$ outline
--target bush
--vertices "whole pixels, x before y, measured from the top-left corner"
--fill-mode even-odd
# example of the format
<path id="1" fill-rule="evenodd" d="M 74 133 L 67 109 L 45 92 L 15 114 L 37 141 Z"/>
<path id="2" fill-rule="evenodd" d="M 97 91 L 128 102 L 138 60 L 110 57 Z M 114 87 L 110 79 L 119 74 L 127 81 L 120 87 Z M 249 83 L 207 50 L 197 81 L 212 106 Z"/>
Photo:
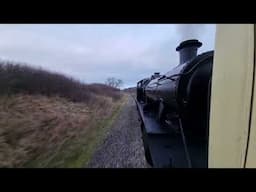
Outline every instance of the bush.
<path id="1" fill-rule="evenodd" d="M 120 90 L 103 84 L 85 84 L 78 81 L 70 77 L 61 74 L 50 72 L 40 68 L 34 68 L 27 65 L 23 65 L 10 62 L 0 62 L 0 95 L 6 94 L 10 95 L 11 94 L 23 93 L 30 94 L 39 94 L 49 96 L 54 96 L 54 95 L 66 98 L 74 102 L 82 102 L 86 101 L 93 100 L 95 94 L 99 94 L 107 96 L 113 98 L 115 101 L 121 97 Z"/>

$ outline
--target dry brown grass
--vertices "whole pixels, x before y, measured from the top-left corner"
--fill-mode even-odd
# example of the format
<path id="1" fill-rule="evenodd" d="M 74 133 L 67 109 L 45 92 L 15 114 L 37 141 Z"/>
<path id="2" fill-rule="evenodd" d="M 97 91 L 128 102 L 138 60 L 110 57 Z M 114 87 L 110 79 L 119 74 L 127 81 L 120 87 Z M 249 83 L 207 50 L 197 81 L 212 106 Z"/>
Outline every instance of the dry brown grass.
<path id="1" fill-rule="evenodd" d="M 114 109 L 115 103 L 112 98 L 104 96 L 95 95 L 95 99 L 91 102 L 85 103 L 75 103 L 71 102 L 66 99 L 58 97 L 48 97 L 40 95 L 31 95 L 17 94 L 19 95 L 5 96 L 0 96 L 0 167 L 22 167 L 26 164 L 44 153 L 52 153 L 57 152 L 58 148 L 68 141 L 77 139 L 84 135 L 86 135 L 89 130 L 96 126 L 97 123 L 106 117 L 110 116 Z"/>
<path id="2" fill-rule="evenodd" d="M 93 150 L 95 141 L 102 129 L 97 129 L 104 126 L 111 119 L 121 99 L 121 94 L 120 90 L 101 84 L 85 84 L 74 79 L 58 73 L 51 72 L 38 68 L 34 68 L 30 66 L 17 63 L 5 62 L 0 61 L 0 167 L 52 167 L 81 166 L 84 161 L 88 159 Z M 81 149 L 85 145 L 87 153 L 80 158 Z"/>

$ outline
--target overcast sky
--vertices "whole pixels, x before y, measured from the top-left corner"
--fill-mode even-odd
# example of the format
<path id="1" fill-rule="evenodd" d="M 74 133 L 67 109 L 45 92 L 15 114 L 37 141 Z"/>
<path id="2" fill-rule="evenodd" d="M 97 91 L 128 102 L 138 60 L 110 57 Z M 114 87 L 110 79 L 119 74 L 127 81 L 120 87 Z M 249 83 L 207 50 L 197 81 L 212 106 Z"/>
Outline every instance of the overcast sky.
<path id="1" fill-rule="evenodd" d="M 115 77 L 124 80 L 124 87 L 135 86 L 137 81 L 150 75 L 155 72 L 165 73 L 178 64 L 179 56 L 175 49 L 181 41 L 193 38 L 200 40 L 204 45 L 199 49 L 199 53 L 214 49 L 215 29 L 215 25 L 197 24 L 133 24 L 39 24 L 32 24 L 28 25 L 20 24 L 12 24 L 6 25 L 0 24 L 0 58 L 19 62 L 23 62 L 33 66 L 39 66 L 47 70 L 53 71 L 65 74 L 86 83 L 104 83 L 108 77 Z"/>

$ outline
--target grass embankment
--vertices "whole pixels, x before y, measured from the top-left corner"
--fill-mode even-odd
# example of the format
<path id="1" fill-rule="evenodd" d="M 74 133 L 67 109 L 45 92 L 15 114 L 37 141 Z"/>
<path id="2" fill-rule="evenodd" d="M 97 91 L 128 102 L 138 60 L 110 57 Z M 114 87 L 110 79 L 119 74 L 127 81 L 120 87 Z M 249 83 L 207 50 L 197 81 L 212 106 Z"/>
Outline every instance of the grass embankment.
<path id="1" fill-rule="evenodd" d="M 56 97 L 49 98 L 44 96 L 16 95 L 9 97 L 0 97 L 0 167 L 84 167 L 89 161 L 98 144 L 103 138 L 116 117 L 125 101 L 124 97 L 116 103 L 105 97 L 99 98 L 101 102 L 95 104 L 73 103 L 62 98 Z"/>
<path id="2" fill-rule="evenodd" d="M 83 84 L 74 80 L 58 74 L 50 73 L 41 69 L 40 70 L 22 66 L 9 64 L 5 65 L 0 65 L 0 142 L 0 167 L 85 167 L 89 161 L 96 148 L 105 135 L 108 129 L 118 114 L 126 99 L 119 90 L 100 84 Z"/>
<path id="3" fill-rule="evenodd" d="M 93 112 L 90 117 L 90 123 L 85 126 L 86 131 L 82 133 L 77 139 L 68 140 L 64 143 L 58 148 L 57 153 L 47 154 L 40 156 L 35 160 L 26 165 L 28 167 L 56 167 L 77 168 L 86 167 L 90 160 L 93 154 L 99 145 L 106 135 L 110 128 L 126 101 L 126 97 L 123 97 L 120 101 L 113 104 L 107 108 L 101 108 L 102 110 Z M 102 114 L 103 111 L 108 114 L 104 116 Z"/>

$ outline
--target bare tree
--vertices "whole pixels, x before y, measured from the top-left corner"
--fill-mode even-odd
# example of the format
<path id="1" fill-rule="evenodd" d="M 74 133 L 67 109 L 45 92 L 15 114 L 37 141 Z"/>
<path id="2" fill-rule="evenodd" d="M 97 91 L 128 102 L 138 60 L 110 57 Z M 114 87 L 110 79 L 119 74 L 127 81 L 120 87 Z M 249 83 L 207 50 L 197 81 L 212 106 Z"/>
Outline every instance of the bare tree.
<path id="1" fill-rule="evenodd" d="M 121 79 L 117 79 L 117 88 L 119 88 L 120 89 L 123 84 L 123 81 Z"/>
<path id="2" fill-rule="evenodd" d="M 105 83 L 106 85 L 116 88 L 120 89 L 119 88 L 123 85 L 123 81 L 121 79 L 117 79 L 113 77 L 109 77 L 109 79 L 108 77 Z"/>

